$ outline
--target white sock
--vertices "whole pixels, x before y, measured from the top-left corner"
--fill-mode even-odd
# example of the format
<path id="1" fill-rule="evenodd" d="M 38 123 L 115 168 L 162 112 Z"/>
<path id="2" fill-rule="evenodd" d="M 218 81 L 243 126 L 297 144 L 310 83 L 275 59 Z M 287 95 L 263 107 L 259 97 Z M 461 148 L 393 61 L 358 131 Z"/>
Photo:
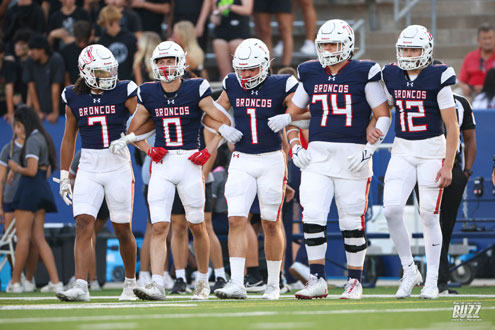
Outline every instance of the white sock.
<path id="1" fill-rule="evenodd" d="M 410 246 L 409 238 L 409 234 L 405 225 L 403 217 L 404 207 L 402 206 L 387 206 L 384 208 L 384 212 L 387 222 L 388 228 L 396 250 L 401 260 L 401 263 L 405 271 L 411 264 L 414 264 Z"/>
<path id="2" fill-rule="evenodd" d="M 134 278 L 129 278 L 125 277 L 125 283 L 131 282 L 136 283 L 136 279 Z"/>
<path id="3" fill-rule="evenodd" d="M 152 278 L 152 282 L 154 282 L 162 287 L 164 287 L 164 281 L 163 276 L 159 275 L 157 275 L 153 274 L 151 280 Z"/>
<path id="4" fill-rule="evenodd" d="M 183 282 L 186 282 L 185 269 L 176 269 L 176 278 L 179 279 L 177 278 L 181 278 L 185 281 Z"/>
<path id="5" fill-rule="evenodd" d="M 196 282 L 203 281 L 203 282 L 208 283 L 208 273 L 203 274 L 198 271 L 197 275 Z"/>
<path id="6" fill-rule="evenodd" d="M 241 287 L 244 287 L 244 274 L 245 262 L 245 258 L 237 257 L 230 257 L 229 260 L 230 260 L 231 274 L 231 279 L 233 283 Z"/>
<path id="7" fill-rule="evenodd" d="M 76 283 L 85 291 L 88 291 L 88 282 L 84 280 L 80 279 L 76 279 Z"/>
<path id="8" fill-rule="evenodd" d="M 215 281 L 218 278 L 223 278 L 224 280 L 226 279 L 225 274 L 225 272 L 224 267 L 220 267 L 222 268 L 215 268 L 214 271 L 215 277 Z"/>
<path id="9" fill-rule="evenodd" d="M 267 266 L 268 279 L 267 280 L 267 285 L 271 285 L 272 284 L 277 286 L 278 287 L 279 286 L 280 278 L 280 272 L 282 260 L 274 261 L 270 260 L 266 260 Z"/>
<path id="10" fill-rule="evenodd" d="M 421 212 L 421 215 L 423 226 L 425 249 L 426 258 L 427 262 L 427 273 L 425 282 L 430 283 L 437 283 L 440 258 L 442 246 L 442 234 L 440 225 L 439 220 L 439 214 L 434 214 L 431 212 Z"/>
<path id="11" fill-rule="evenodd" d="M 164 271 L 163 276 L 165 278 L 170 277 L 170 276 L 168 271 Z"/>
<path id="12" fill-rule="evenodd" d="M 139 274 L 139 278 L 141 279 L 150 278 L 151 276 L 150 272 L 148 271 L 140 271 Z"/>

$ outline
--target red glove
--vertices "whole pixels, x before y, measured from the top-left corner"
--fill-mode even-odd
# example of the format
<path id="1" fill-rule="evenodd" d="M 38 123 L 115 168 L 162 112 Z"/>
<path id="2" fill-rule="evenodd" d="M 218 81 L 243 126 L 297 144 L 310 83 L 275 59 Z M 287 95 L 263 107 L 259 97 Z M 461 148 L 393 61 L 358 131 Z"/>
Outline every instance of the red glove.
<path id="1" fill-rule="evenodd" d="M 159 147 L 151 147 L 148 151 L 147 153 L 151 158 L 154 162 L 160 162 L 163 158 L 168 152 L 165 148 Z"/>
<path id="2" fill-rule="evenodd" d="M 188 158 L 190 161 L 197 165 L 199 165 L 201 166 L 205 164 L 211 156 L 208 151 L 209 150 L 205 149 L 196 152 Z"/>

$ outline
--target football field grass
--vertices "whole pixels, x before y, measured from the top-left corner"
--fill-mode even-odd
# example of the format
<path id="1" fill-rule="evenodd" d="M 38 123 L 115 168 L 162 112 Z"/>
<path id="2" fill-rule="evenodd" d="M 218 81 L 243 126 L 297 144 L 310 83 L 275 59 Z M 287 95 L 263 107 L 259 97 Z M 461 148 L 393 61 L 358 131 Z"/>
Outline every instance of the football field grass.
<path id="1" fill-rule="evenodd" d="M 420 300 L 418 296 L 421 288 L 415 288 L 412 297 L 400 301 L 393 297 L 396 287 L 379 287 L 372 289 L 364 289 L 364 298 L 358 301 L 349 301 L 337 299 L 342 292 L 341 288 L 329 289 L 329 298 L 307 301 L 297 301 L 291 293 L 284 295 L 277 301 L 263 301 L 259 295 L 250 295 L 248 299 L 243 301 L 219 300 L 212 296 L 209 301 L 191 301 L 189 296 L 179 296 L 169 295 L 165 302 L 117 302 L 121 290 L 109 289 L 91 294 L 91 303 L 61 303 L 51 294 L 34 293 L 14 294 L 0 293 L 0 329 L 68 330 L 137 329 L 335 329 L 495 329 L 495 287 L 476 288 L 472 287 L 460 288 L 458 297 L 454 295 L 442 297 L 436 300 Z M 468 315 L 453 314 L 455 305 L 467 305 Z M 479 314 L 475 312 L 478 306 Z"/>

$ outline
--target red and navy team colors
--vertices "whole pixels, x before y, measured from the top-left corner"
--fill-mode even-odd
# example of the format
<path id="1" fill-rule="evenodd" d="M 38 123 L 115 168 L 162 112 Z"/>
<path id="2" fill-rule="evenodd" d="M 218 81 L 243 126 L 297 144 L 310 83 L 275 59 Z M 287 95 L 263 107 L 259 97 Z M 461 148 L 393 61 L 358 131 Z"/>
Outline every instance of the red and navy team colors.
<path id="1" fill-rule="evenodd" d="M 385 66 L 382 72 L 384 81 L 388 92 L 393 98 L 393 104 L 396 110 L 395 127 L 395 132 L 397 137 L 409 140 L 420 140 L 435 137 L 444 134 L 444 127 L 437 99 L 439 91 L 446 86 L 454 85 L 456 81 L 455 71 L 451 67 L 444 65 L 430 65 L 424 68 L 412 82 L 406 74 L 407 73 L 394 64 L 390 64 Z"/>
<path id="2" fill-rule="evenodd" d="M 380 66 L 373 61 L 361 61 L 351 60 L 334 76 L 321 67 L 320 61 L 309 61 L 298 65 L 298 71 L 299 79 L 309 97 L 309 105 L 311 116 L 309 131 L 309 142 L 316 141 L 344 143 L 366 144 L 366 128 L 369 123 L 372 110 L 367 102 L 365 94 L 365 87 L 368 82 L 380 81 L 381 77 Z"/>
<path id="3" fill-rule="evenodd" d="M 235 144 L 235 150 L 241 152 L 249 154 L 257 154 L 270 152 L 281 150 L 282 141 L 280 133 L 275 133 L 268 127 L 268 119 L 273 116 L 286 113 L 286 108 L 283 104 L 286 97 L 297 89 L 297 81 L 292 75 L 271 75 L 266 78 L 265 81 L 253 89 L 245 90 L 240 86 L 235 74 L 231 73 L 224 78 L 223 87 L 227 94 L 230 102 L 234 110 L 234 117 L 236 128 L 244 134 L 241 140 Z"/>
<path id="4" fill-rule="evenodd" d="M 62 99 L 72 111 L 77 121 L 81 138 L 82 148 L 89 149 L 104 149 L 109 147 L 111 141 L 119 139 L 122 133 L 126 131 L 126 123 L 130 114 L 125 104 L 128 99 L 136 96 L 137 90 L 137 85 L 132 81 L 119 81 L 114 89 L 104 91 L 100 94 L 77 94 L 73 89 L 72 85 L 65 88 L 62 94 Z"/>
<path id="5" fill-rule="evenodd" d="M 212 93 L 209 83 L 202 78 L 182 80 L 181 86 L 176 92 L 166 95 L 159 81 L 143 84 L 139 87 L 138 96 L 138 102 L 144 106 L 151 115 L 155 124 L 156 134 L 155 143 L 154 147 L 162 147 L 168 150 L 179 150 L 177 149 L 191 150 L 199 148 L 199 133 L 203 111 L 200 109 L 199 104 L 202 99 L 211 95 Z"/>

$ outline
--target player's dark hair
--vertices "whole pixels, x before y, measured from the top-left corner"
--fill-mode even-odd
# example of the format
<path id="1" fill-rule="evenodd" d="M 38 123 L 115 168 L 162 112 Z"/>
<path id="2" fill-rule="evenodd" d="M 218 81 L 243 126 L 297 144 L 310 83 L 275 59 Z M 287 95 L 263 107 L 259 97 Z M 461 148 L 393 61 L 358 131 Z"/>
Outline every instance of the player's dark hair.
<path id="1" fill-rule="evenodd" d="M 85 78 L 79 77 L 76 81 L 73 88 L 74 92 L 79 95 L 82 94 L 88 94 L 91 92 L 91 88 L 87 85 L 84 79 Z"/>
<path id="2" fill-rule="evenodd" d="M 490 100 L 494 97 L 495 97 L 495 68 L 492 68 L 487 72 L 482 90 L 481 92 L 485 93 L 487 99 Z"/>
<path id="3" fill-rule="evenodd" d="M 488 23 L 484 23 L 478 27 L 478 37 L 482 31 L 483 32 L 495 31 L 495 30 L 494 26 Z"/>
<path id="4" fill-rule="evenodd" d="M 49 161 L 51 167 L 51 171 L 54 171 L 57 167 L 57 159 L 55 147 L 52 139 L 45 129 L 39 117 L 35 111 L 31 108 L 26 106 L 21 106 L 14 112 L 14 122 L 17 122 L 23 124 L 26 136 L 24 144 L 21 151 L 21 165 L 24 166 L 26 150 L 27 141 L 34 130 L 38 130 L 44 137 L 46 141 L 48 147 Z"/>
<path id="5" fill-rule="evenodd" d="M 21 29 L 16 31 L 13 37 L 13 40 L 14 44 L 20 41 L 27 43 L 28 43 L 31 37 L 32 33 L 33 32 L 29 29 L 25 28 L 26 29 Z"/>

